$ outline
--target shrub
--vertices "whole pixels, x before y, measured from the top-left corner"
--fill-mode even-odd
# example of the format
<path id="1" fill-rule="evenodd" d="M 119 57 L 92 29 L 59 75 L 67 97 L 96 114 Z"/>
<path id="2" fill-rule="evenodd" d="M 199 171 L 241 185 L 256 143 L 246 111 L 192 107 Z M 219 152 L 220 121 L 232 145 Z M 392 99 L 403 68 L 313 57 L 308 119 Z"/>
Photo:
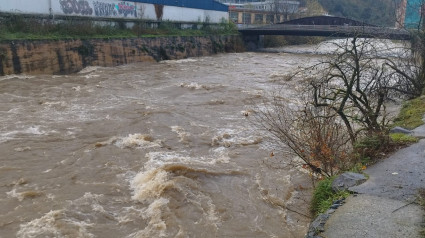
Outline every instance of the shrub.
<path id="1" fill-rule="evenodd" d="M 290 151 L 293 155 L 297 156 L 304 162 L 303 167 L 310 170 L 314 173 L 329 177 L 337 173 L 350 167 L 352 163 L 349 156 L 352 149 L 344 126 L 338 121 L 338 117 L 328 108 L 316 108 L 308 104 L 301 109 L 288 107 L 286 102 L 281 100 L 281 98 L 276 96 L 268 106 L 262 109 L 257 109 L 254 122 L 261 128 L 272 134 L 285 148 L 289 147 Z"/>

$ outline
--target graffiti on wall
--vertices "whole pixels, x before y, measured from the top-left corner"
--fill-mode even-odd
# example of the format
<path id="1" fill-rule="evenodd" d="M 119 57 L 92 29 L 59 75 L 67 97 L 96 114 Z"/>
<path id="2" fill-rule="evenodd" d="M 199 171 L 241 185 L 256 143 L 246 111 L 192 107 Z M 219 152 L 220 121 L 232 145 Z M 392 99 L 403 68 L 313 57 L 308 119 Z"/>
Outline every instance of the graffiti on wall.
<path id="1" fill-rule="evenodd" d="M 59 0 L 62 11 L 66 14 L 73 14 L 88 15 L 92 15 L 93 11 L 89 4 L 86 0 Z"/>
<path id="2" fill-rule="evenodd" d="M 96 1 L 94 3 L 93 1 L 94 11 L 95 15 L 98 16 L 104 17 L 115 16 L 117 15 L 117 10 L 116 12 L 115 4 L 111 3 L 107 3 Z"/>
<path id="3" fill-rule="evenodd" d="M 121 2 L 116 5 L 116 9 L 117 8 L 119 14 L 122 15 L 124 15 L 126 17 L 129 15 L 136 17 L 137 17 L 137 10 L 136 5 L 132 5 L 131 3 L 125 2 Z"/>
<path id="4" fill-rule="evenodd" d="M 128 17 L 137 17 L 137 8 L 136 3 L 124 2 L 123 1 L 114 3 L 109 2 L 105 2 L 101 0 L 96 1 L 86 0 L 59 0 L 60 6 L 63 13 L 68 14 L 73 14 L 82 15 L 86 16 L 93 15 L 100 17 L 115 17 L 119 16 Z"/>

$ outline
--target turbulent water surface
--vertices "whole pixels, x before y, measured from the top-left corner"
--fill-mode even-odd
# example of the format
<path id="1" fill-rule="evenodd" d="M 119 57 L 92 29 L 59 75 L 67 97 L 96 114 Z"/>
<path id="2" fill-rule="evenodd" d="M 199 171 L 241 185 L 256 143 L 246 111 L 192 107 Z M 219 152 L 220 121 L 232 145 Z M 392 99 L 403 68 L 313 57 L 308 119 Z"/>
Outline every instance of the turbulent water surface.
<path id="1" fill-rule="evenodd" d="M 297 80 L 285 81 L 285 75 L 312 60 L 317 56 L 286 53 L 240 53 L 157 63 L 144 63 L 108 68 L 88 68 L 77 74 L 62 76 L 8 76 L 0 78 L 0 237 L 303 237 L 310 219 L 301 214 L 307 214 L 310 191 L 309 176 L 295 168 L 283 166 L 284 154 L 276 145 L 250 123 L 251 109 L 266 99 L 265 95 L 278 89 L 289 99 L 296 98 Z"/>

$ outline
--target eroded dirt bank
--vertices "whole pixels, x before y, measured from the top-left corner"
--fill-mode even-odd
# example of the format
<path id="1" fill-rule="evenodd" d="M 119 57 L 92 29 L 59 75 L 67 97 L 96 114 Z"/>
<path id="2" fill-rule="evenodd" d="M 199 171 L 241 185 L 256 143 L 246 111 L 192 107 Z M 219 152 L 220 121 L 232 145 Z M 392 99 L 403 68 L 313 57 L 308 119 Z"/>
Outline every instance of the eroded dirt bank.
<path id="1" fill-rule="evenodd" d="M 238 36 L 198 36 L 179 37 L 175 37 L 136 38 L 130 39 L 101 39 L 79 40 L 46 40 L 32 41 L 24 40 L 0 42 L 0 75 L 21 74 L 65 74 L 77 72 L 88 66 L 101 66 L 106 67 L 139 62 L 148 62 L 192 57 L 207 56 L 222 52 L 239 52 L 243 49 Z"/>

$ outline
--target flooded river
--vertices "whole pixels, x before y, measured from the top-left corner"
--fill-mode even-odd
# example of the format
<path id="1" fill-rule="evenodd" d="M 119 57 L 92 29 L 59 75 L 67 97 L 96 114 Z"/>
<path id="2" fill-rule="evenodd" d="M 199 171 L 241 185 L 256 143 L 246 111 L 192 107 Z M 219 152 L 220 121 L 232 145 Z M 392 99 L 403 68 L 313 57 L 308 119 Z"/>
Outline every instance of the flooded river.
<path id="1" fill-rule="evenodd" d="M 268 93 L 278 90 L 290 100 L 297 97 L 297 81 L 286 81 L 284 76 L 318 57 L 310 55 L 286 53 L 239 53 L 156 63 L 142 63 L 109 68 L 91 67 L 73 75 L 59 76 L 8 76 L 0 78 L 0 237 L 303 237 L 309 224 L 308 209 L 311 186 L 309 176 L 296 168 L 284 166 L 285 155 L 274 142 L 250 123 L 250 110 L 265 100 Z"/>

